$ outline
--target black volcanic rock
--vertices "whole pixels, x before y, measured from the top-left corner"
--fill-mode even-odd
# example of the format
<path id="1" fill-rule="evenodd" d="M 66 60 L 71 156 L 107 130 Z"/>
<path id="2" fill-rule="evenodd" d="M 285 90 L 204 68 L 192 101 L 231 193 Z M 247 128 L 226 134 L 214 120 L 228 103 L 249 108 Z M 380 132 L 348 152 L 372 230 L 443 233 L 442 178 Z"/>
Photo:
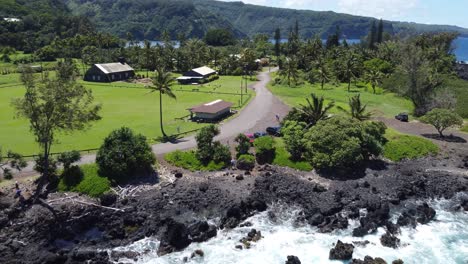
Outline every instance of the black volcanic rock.
<path id="1" fill-rule="evenodd" d="M 339 240 L 338 240 L 334 248 L 331 249 L 329 255 L 329 259 L 334 260 L 348 260 L 352 259 L 352 258 L 354 247 L 352 244 L 344 243 Z"/>
<path id="2" fill-rule="evenodd" d="M 285 264 L 301 264 L 301 262 L 297 256 L 294 256 L 290 255 L 292 256 L 287 256 L 287 262 L 286 260 Z"/>

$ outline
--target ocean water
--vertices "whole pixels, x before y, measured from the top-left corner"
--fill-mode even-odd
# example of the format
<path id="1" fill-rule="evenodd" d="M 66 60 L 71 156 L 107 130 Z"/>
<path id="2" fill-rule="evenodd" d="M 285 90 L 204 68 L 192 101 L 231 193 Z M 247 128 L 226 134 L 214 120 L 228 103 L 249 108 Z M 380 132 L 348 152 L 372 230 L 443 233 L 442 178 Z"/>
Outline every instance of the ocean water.
<path id="1" fill-rule="evenodd" d="M 367 255 L 384 258 L 389 264 L 396 259 L 402 259 L 407 264 L 434 264 L 438 263 L 449 264 L 468 264 L 468 213 L 460 212 L 449 212 L 449 208 L 453 206 L 452 201 L 441 200 L 429 202 L 437 211 L 436 219 L 425 225 L 418 225 L 416 229 L 408 228 L 402 228 L 400 236 L 401 247 L 397 249 L 383 247 L 380 243 L 380 236 L 386 232 L 383 228 L 379 228 L 377 233 L 360 238 L 352 237 L 352 229 L 358 225 L 358 221 L 351 221 L 348 229 L 326 234 L 319 233 L 316 228 L 305 226 L 295 226 L 294 220 L 300 209 L 279 205 L 272 206 L 279 219 L 273 223 L 269 218 L 267 212 L 258 214 L 246 220 L 252 222 L 253 226 L 218 232 L 218 236 L 206 242 L 192 244 L 183 251 L 174 253 L 161 257 L 157 256 L 156 251 L 160 242 L 151 238 L 144 239 L 126 247 L 117 248 L 113 250 L 130 250 L 140 252 L 144 252 L 137 261 L 125 260 L 130 263 L 143 264 L 168 264 L 183 263 L 184 256 L 189 258 L 188 263 L 227 264 L 241 263 L 246 264 L 273 264 L 284 263 L 288 255 L 298 256 L 302 263 L 349 263 L 340 261 L 332 261 L 328 259 L 329 251 L 338 240 L 349 243 L 356 241 L 370 241 L 366 246 L 355 246 L 353 257 L 362 259 Z M 241 250 L 235 249 L 241 238 L 245 237 L 252 227 L 261 231 L 264 238 L 253 244 L 252 248 Z M 198 249 L 204 250 L 204 257 L 196 257 L 190 260 L 190 254 Z M 393 214 L 394 220 L 398 217 L 399 213 L 396 210 Z"/>
<path id="2" fill-rule="evenodd" d="M 453 44 L 454 46 L 454 54 L 456 55 L 457 59 L 457 61 L 468 61 L 468 38 L 466 37 L 460 37 L 456 39 Z"/>

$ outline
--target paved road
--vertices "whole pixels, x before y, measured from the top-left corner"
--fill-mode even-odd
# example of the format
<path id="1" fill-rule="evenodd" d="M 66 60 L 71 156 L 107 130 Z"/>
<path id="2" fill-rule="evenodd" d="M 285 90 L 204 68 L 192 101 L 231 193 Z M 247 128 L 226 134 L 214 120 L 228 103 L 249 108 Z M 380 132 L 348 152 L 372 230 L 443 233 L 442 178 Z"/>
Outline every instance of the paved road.
<path id="1" fill-rule="evenodd" d="M 275 115 L 283 116 L 287 113 L 289 108 L 271 93 L 266 87 L 271 79 L 269 72 L 261 72 L 257 77 L 259 81 L 248 87 L 256 91 L 256 95 L 241 112 L 237 116 L 220 125 L 220 135 L 214 139 L 226 143 L 232 143 L 235 136 L 240 133 L 260 131 L 265 131 L 266 127 L 278 125 Z M 152 150 L 157 156 L 177 150 L 184 150 L 197 147 L 194 135 L 180 139 L 177 143 L 162 143 L 153 145 Z M 18 176 L 29 176 L 37 173 L 33 169 L 34 163 L 30 162 L 27 168 L 23 169 L 21 173 L 15 174 Z M 96 154 L 90 154 L 84 155 L 78 164 L 87 164 L 95 162 Z"/>

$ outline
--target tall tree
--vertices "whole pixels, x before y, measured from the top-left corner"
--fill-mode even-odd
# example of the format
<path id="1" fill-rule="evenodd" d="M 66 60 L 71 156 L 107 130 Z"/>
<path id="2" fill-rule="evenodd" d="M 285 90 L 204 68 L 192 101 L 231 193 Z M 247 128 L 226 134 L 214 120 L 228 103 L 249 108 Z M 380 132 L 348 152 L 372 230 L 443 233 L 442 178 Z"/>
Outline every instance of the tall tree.
<path id="1" fill-rule="evenodd" d="M 427 106 L 430 106 L 432 96 L 436 90 L 442 83 L 440 76 L 434 68 L 435 67 L 429 60 L 425 58 L 424 54 L 421 48 L 416 46 L 411 43 L 403 44 L 400 48 L 401 63 L 399 71 L 405 84 L 400 88 L 402 89 L 401 93 L 408 97 L 413 103 L 415 108 L 414 112 L 416 116 L 424 115 L 429 110 Z"/>
<path id="2" fill-rule="evenodd" d="M 329 67 L 325 58 L 324 55 L 320 55 L 316 60 L 315 62 L 316 72 L 316 77 L 321 84 L 321 88 L 323 91 L 324 87 L 324 84 L 330 80 L 330 72 Z"/>
<path id="3" fill-rule="evenodd" d="M 275 43 L 275 56 L 279 57 L 280 56 L 281 46 L 281 35 L 280 30 L 278 27 L 275 31 L 274 37 Z"/>
<path id="4" fill-rule="evenodd" d="M 59 67 L 57 76 L 63 76 L 60 78 L 53 78 L 46 77 L 39 82 L 35 80 L 31 69 L 26 70 L 21 74 L 21 79 L 26 88 L 26 92 L 23 98 L 16 98 L 12 102 L 18 117 L 28 118 L 30 125 L 30 129 L 41 149 L 41 164 L 36 164 L 43 168 L 34 197 L 34 202 L 38 200 L 49 180 L 50 153 L 53 143 L 57 142 L 55 136 L 57 133 L 68 132 L 79 130 L 83 130 L 89 127 L 90 123 L 100 119 L 99 113 L 101 106 L 93 103 L 93 96 L 91 90 L 87 90 L 84 86 L 76 82 L 74 76 L 64 77 L 65 73 L 61 73 L 63 67 Z"/>
<path id="5" fill-rule="evenodd" d="M 316 124 L 320 120 L 325 120 L 329 118 L 328 113 L 330 109 L 334 107 L 334 101 L 330 102 L 325 107 L 324 100 L 323 96 L 319 97 L 312 93 L 310 98 L 306 98 L 307 104 L 303 105 L 302 103 L 298 109 L 303 115 L 305 118 L 305 122 L 309 125 L 307 126 L 312 126 Z"/>
<path id="6" fill-rule="evenodd" d="M 299 23 L 297 19 L 296 18 L 295 24 L 294 33 L 296 37 L 296 38 L 300 39 L 299 30 Z"/>
<path id="7" fill-rule="evenodd" d="M 376 35 L 377 33 L 375 20 L 373 20 L 371 25 L 368 37 L 368 48 L 370 49 L 374 49 L 377 37 Z"/>
<path id="8" fill-rule="evenodd" d="M 288 86 L 291 86 L 292 83 L 296 84 L 299 77 L 298 73 L 297 62 L 295 58 L 293 57 L 288 57 L 290 58 L 286 58 L 285 62 L 283 63 L 282 67 L 279 72 L 279 75 L 283 77 L 283 79 L 287 79 Z"/>
<path id="9" fill-rule="evenodd" d="M 383 38 L 384 28 L 383 20 L 381 19 L 380 18 L 377 30 L 377 37 L 376 42 L 380 44 L 381 43 L 383 42 Z"/>
<path id="10" fill-rule="evenodd" d="M 159 92 L 160 118 L 160 127 L 164 138 L 168 138 L 164 130 L 163 125 L 163 117 L 162 108 L 163 110 L 162 101 L 162 95 L 166 95 L 171 98 L 176 99 L 176 95 L 173 92 L 171 88 L 172 86 L 175 82 L 175 80 L 172 75 L 168 72 L 164 72 L 162 69 L 158 68 L 155 72 L 155 76 L 152 78 L 152 82 L 153 86 L 149 86 L 149 89 L 151 89 L 151 92 Z"/>
<path id="11" fill-rule="evenodd" d="M 347 88 L 348 92 L 350 92 L 351 83 L 354 78 L 356 78 L 356 75 L 359 69 L 359 61 L 358 56 L 355 52 L 350 50 L 351 51 L 347 51 L 347 52 L 343 59 L 343 63 L 341 69 L 346 80 L 348 85 Z"/>

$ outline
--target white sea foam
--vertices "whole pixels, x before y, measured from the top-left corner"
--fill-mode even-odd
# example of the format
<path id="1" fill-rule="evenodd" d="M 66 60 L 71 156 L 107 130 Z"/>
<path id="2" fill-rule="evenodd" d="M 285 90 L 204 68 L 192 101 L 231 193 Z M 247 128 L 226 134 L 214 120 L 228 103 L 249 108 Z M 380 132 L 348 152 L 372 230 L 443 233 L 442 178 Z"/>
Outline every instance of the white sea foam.
<path id="1" fill-rule="evenodd" d="M 267 212 L 258 214 L 247 220 L 251 222 L 253 226 L 218 232 L 218 236 L 204 243 L 193 243 L 183 251 L 170 254 L 159 258 L 156 253 L 159 242 L 150 238 L 144 239 L 126 247 L 117 248 L 121 250 L 129 250 L 143 253 L 137 262 L 129 261 L 130 263 L 163 264 L 181 263 L 184 257 L 189 257 L 189 263 L 225 264 L 244 263 L 248 264 L 269 263 L 275 264 L 284 263 L 288 255 L 298 256 L 302 263 L 344 263 L 340 261 L 330 261 L 328 257 L 330 249 L 339 238 L 344 242 L 363 241 L 367 240 L 371 242 L 366 246 L 355 246 L 353 257 L 362 259 L 367 255 L 384 258 L 388 263 L 399 258 L 408 263 L 421 264 L 425 263 L 464 264 L 468 263 L 468 214 L 463 212 L 451 212 L 447 210 L 451 206 L 449 201 L 443 200 L 430 203 L 437 211 L 436 219 L 425 225 L 418 225 L 416 229 L 408 228 L 403 228 L 400 237 L 402 246 L 397 249 L 383 247 L 380 243 L 380 236 L 386 232 L 383 228 L 379 228 L 376 234 L 369 235 L 362 238 L 351 237 L 352 229 L 359 223 L 352 221 L 348 229 L 326 234 L 319 233 L 316 228 L 312 228 L 308 226 L 298 227 L 293 223 L 299 209 L 283 206 L 271 206 L 279 217 L 275 223 L 269 219 Z M 235 245 L 240 245 L 239 241 L 252 227 L 261 231 L 264 238 L 253 244 L 252 248 L 241 250 L 235 249 Z M 190 258 L 191 253 L 197 249 L 202 249 L 205 257 Z M 393 213 L 397 218 L 398 212 Z"/>

